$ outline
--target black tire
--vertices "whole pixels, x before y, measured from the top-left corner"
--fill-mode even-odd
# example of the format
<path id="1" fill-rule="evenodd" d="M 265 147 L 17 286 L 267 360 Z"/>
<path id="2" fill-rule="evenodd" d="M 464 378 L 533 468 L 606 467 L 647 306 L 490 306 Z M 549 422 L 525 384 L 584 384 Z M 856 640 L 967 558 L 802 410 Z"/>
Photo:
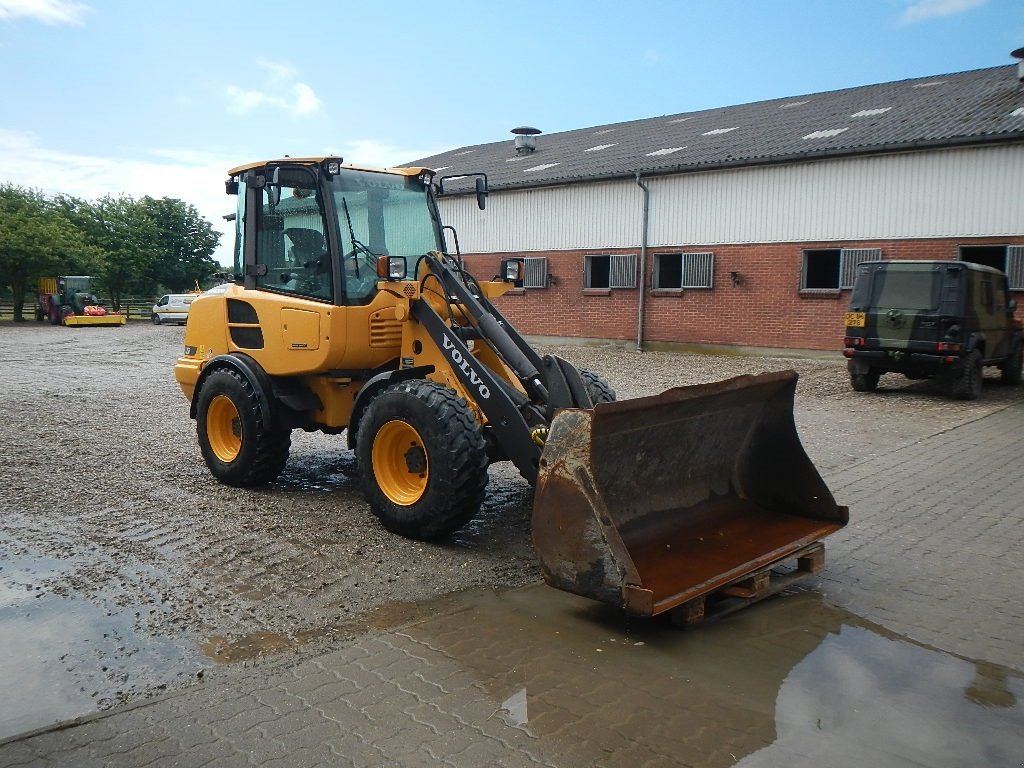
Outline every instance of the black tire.
<path id="1" fill-rule="evenodd" d="M 158 313 L 154 312 L 151 315 L 151 320 L 154 325 L 160 325 L 161 321 Z"/>
<path id="2" fill-rule="evenodd" d="M 53 325 L 60 325 L 62 322 L 62 314 L 60 308 L 55 305 L 51 304 L 48 311 L 48 316 L 49 322 Z"/>
<path id="3" fill-rule="evenodd" d="M 951 385 L 951 394 L 954 398 L 964 400 L 974 400 L 979 398 L 982 392 L 983 364 L 981 353 L 976 349 L 970 352 L 963 358 L 960 369 L 953 377 Z"/>
<path id="4" fill-rule="evenodd" d="M 585 369 L 579 369 L 580 376 L 583 380 L 592 402 L 596 405 L 600 403 L 613 402 L 616 400 L 616 393 L 609 383 L 600 375 Z"/>
<path id="5" fill-rule="evenodd" d="M 1024 370 L 1024 343 L 1018 342 L 1010 356 L 1000 365 L 1002 382 L 1009 385 L 1017 385 L 1021 383 L 1022 379 L 1022 370 Z"/>
<path id="6" fill-rule="evenodd" d="M 872 368 L 865 373 L 850 373 L 850 379 L 853 390 L 859 392 L 872 392 L 876 390 L 880 379 L 880 372 Z"/>
<path id="7" fill-rule="evenodd" d="M 37 322 L 43 322 L 46 318 L 46 314 L 40 306 L 37 306 L 35 310 L 35 318 Z"/>
<path id="8" fill-rule="evenodd" d="M 197 409 L 197 431 L 202 455 L 212 474 L 223 483 L 239 487 L 249 487 L 270 482 L 279 475 L 287 461 L 290 447 L 290 431 L 273 429 L 268 426 L 269 419 L 252 384 L 238 370 L 222 368 L 211 372 L 203 383 L 198 396 Z"/>
<path id="9" fill-rule="evenodd" d="M 410 380 L 394 384 L 375 397 L 360 420 L 357 437 L 356 456 L 365 497 L 381 523 L 390 530 L 407 537 L 424 540 L 446 536 L 467 523 L 480 509 L 487 482 L 487 446 L 481 429 L 467 403 L 451 389 L 431 381 Z"/>

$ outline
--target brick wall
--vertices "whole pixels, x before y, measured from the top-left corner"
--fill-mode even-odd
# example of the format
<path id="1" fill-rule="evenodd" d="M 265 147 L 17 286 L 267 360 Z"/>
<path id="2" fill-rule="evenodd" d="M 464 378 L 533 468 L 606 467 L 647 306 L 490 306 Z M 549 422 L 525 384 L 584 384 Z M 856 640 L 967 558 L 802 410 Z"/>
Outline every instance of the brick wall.
<path id="1" fill-rule="evenodd" d="M 649 249 L 645 283 L 649 287 L 654 254 L 707 249 L 715 252 L 713 288 L 666 292 L 645 289 L 645 341 L 806 349 L 835 350 L 841 348 L 849 290 L 825 292 L 803 292 L 799 290 L 803 250 L 826 248 L 880 248 L 885 259 L 956 259 L 959 245 L 1024 244 L 1024 238 L 991 238 L 730 245 Z M 548 257 L 548 272 L 555 282 L 548 288 L 509 293 L 495 304 L 523 334 L 626 340 L 637 339 L 638 289 L 583 290 L 584 255 L 592 254 L 639 253 L 639 249 L 532 252 L 519 255 Z M 481 280 L 498 274 L 500 260 L 517 254 L 468 255 L 467 268 Z M 1024 318 L 1024 292 L 1014 292 L 1011 296 L 1018 301 L 1017 319 Z M 729 272 L 738 272 L 740 285 L 734 285 Z"/>

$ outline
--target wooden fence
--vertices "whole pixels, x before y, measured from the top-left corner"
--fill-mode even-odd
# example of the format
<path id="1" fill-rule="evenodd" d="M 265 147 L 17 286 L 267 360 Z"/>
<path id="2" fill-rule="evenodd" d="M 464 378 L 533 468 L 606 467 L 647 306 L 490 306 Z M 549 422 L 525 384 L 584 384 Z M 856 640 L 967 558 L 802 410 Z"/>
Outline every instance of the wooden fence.
<path id="1" fill-rule="evenodd" d="M 148 299 L 132 298 L 130 299 L 122 299 L 121 310 L 128 320 L 150 320 L 152 313 L 152 309 L 155 299 Z M 0 301 L 0 320 L 10 320 L 13 316 L 13 302 L 9 299 Z M 26 320 L 34 320 L 36 303 L 34 297 L 26 297 L 23 315 Z M 102 300 L 107 307 L 111 307 L 111 302 L 107 300 Z"/>

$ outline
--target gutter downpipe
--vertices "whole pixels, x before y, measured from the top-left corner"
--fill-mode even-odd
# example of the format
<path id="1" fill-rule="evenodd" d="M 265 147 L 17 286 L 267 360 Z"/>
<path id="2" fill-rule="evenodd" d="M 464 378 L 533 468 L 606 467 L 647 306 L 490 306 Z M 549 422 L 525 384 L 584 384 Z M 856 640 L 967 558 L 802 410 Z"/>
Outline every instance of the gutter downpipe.
<path id="1" fill-rule="evenodd" d="M 648 187 L 641 179 L 641 175 L 638 170 L 635 175 L 636 184 L 643 190 L 642 234 L 641 239 L 639 296 L 638 305 L 637 336 L 636 347 L 638 352 L 643 351 L 645 306 L 646 266 L 646 259 L 648 244 L 649 202 L 650 193 Z"/>

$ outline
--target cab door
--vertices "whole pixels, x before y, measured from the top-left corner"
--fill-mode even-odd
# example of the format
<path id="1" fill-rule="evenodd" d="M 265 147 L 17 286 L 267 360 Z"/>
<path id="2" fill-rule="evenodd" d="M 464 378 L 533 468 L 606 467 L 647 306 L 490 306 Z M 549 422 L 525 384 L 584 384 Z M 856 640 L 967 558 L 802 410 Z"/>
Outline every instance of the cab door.
<path id="1" fill-rule="evenodd" d="M 245 243 L 245 298 L 230 298 L 227 305 L 229 334 L 232 345 L 254 358 L 270 375 L 296 375 L 323 370 L 328 352 L 344 348 L 346 339 L 330 332 L 339 311 L 336 300 L 338 276 L 330 245 L 331 232 L 328 226 L 316 166 L 295 164 L 264 168 L 250 172 L 245 185 L 244 239 Z"/>

